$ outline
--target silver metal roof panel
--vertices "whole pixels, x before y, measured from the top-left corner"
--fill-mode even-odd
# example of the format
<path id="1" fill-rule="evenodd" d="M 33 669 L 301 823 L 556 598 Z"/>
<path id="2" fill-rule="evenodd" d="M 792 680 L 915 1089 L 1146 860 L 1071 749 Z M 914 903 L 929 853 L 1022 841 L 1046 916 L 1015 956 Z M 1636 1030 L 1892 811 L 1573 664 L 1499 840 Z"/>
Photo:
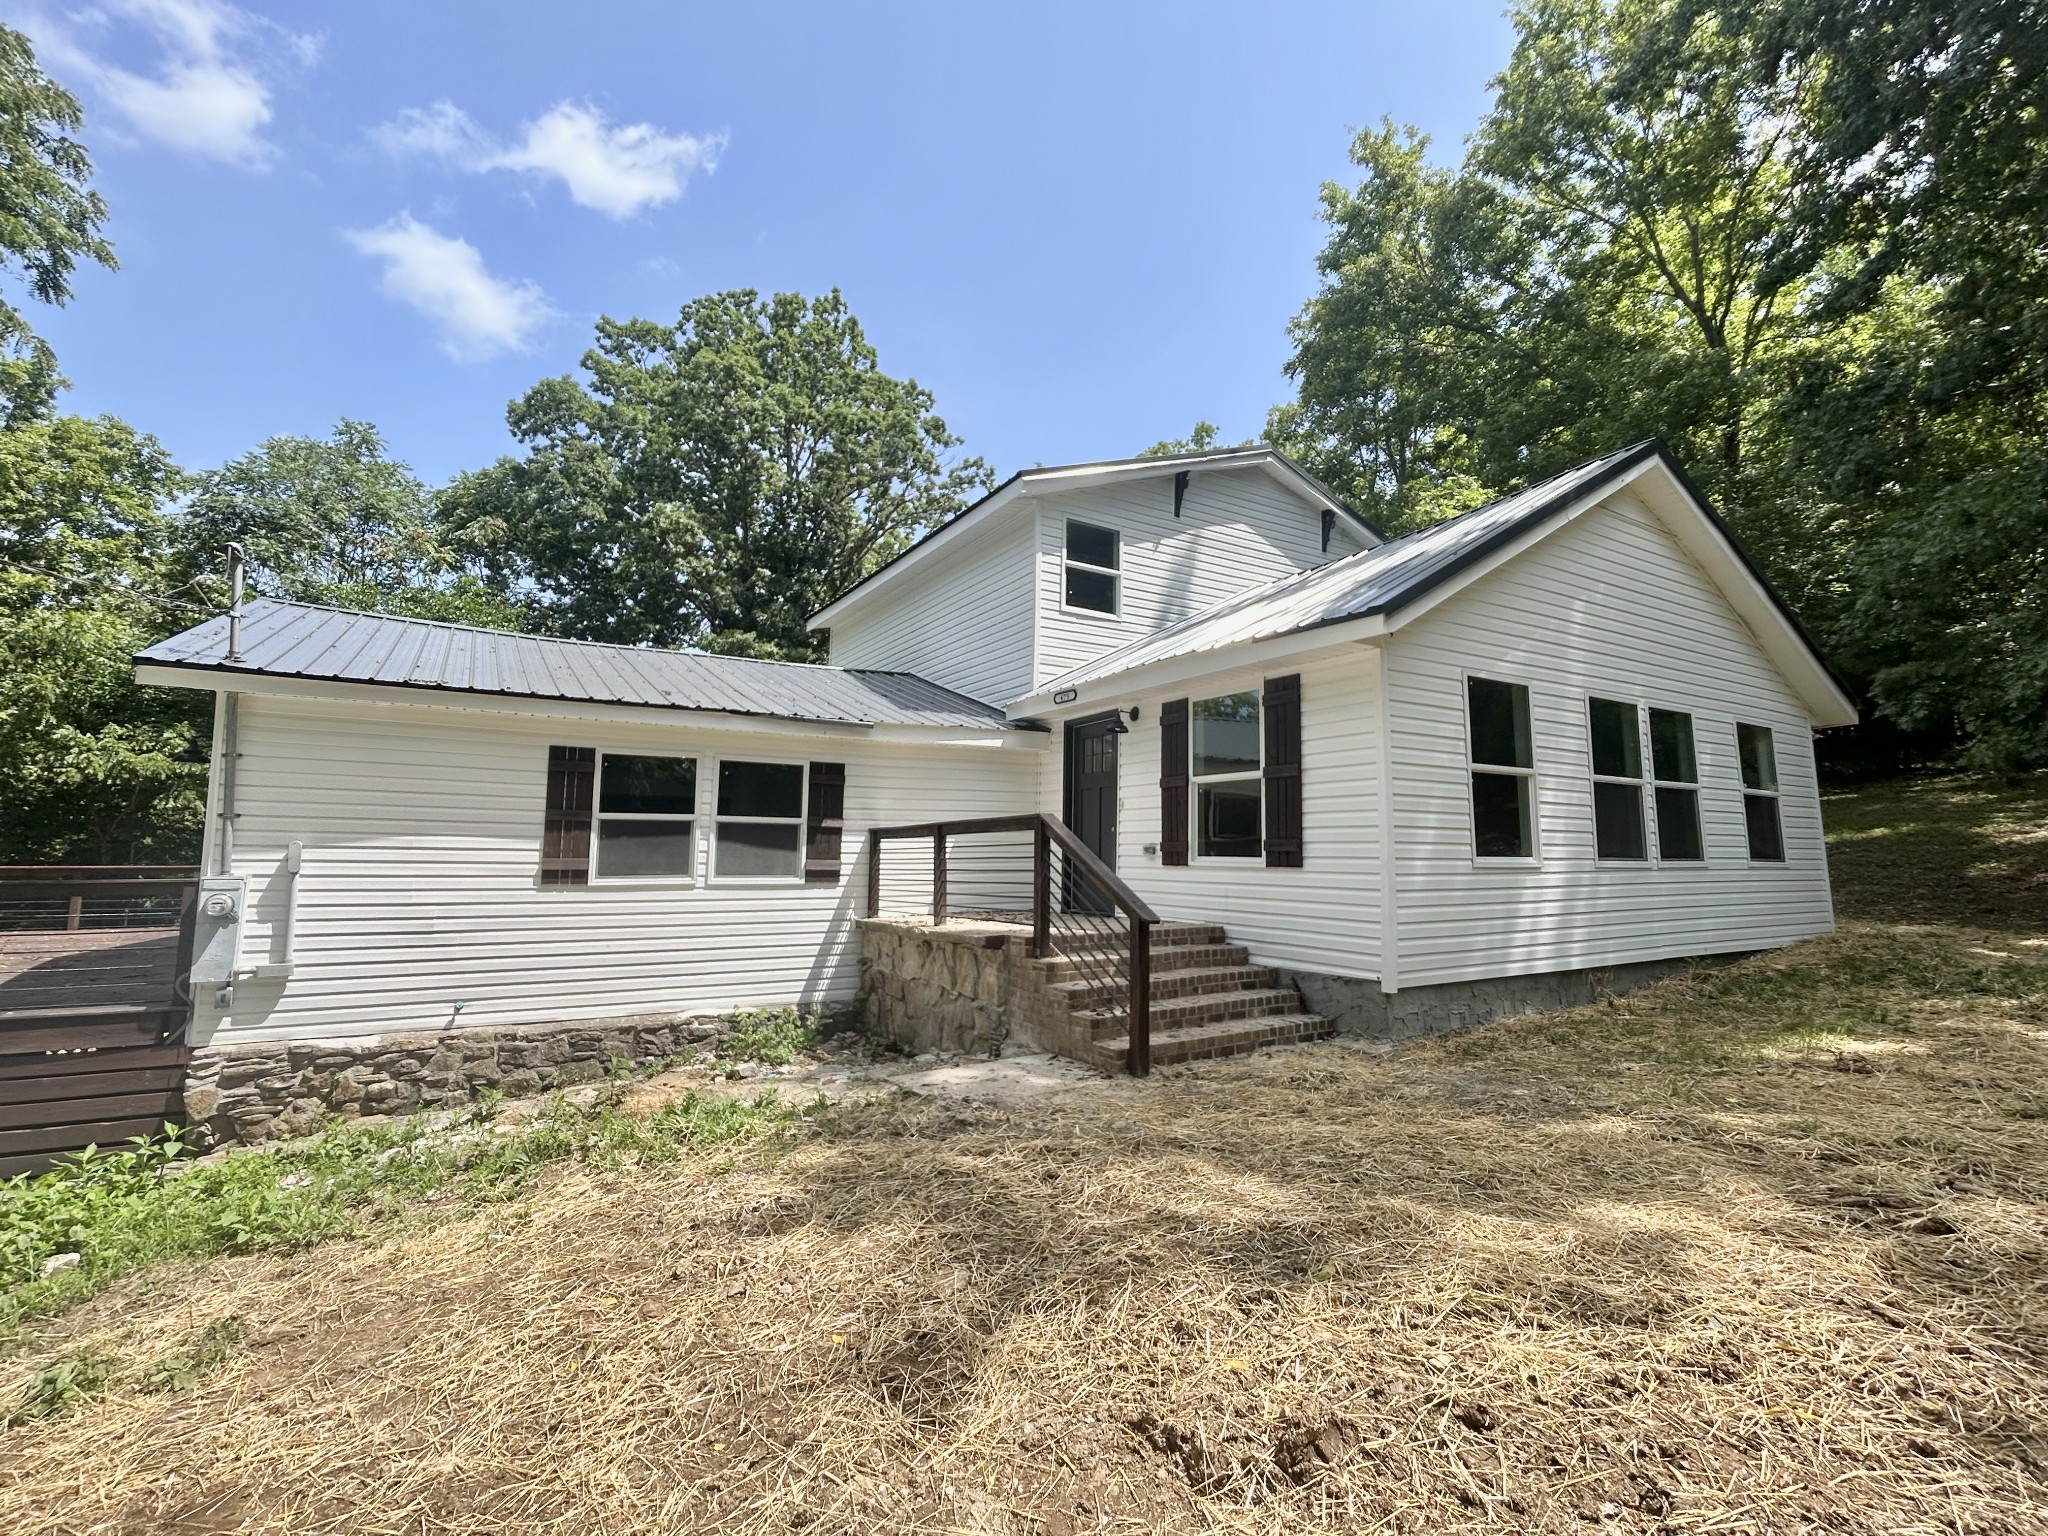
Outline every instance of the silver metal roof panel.
<path id="1" fill-rule="evenodd" d="M 241 657 L 232 664 L 226 659 L 228 618 L 217 616 L 139 652 L 136 663 L 213 674 L 243 674 L 465 693 L 772 717 L 818 723 L 1008 729 L 1000 710 L 909 673 L 859 670 L 568 640 L 266 599 L 245 603 L 240 629 Z"/>

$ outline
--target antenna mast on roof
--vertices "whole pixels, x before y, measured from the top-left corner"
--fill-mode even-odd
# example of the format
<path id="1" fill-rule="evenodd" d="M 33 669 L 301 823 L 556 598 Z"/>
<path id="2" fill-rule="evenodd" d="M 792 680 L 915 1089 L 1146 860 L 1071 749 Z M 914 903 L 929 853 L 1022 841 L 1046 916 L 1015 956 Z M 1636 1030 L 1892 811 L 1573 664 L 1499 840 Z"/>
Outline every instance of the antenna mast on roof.
<path id="1" fill-rule="evenodd" d="M 231 600 L 228 616 L 228 641 L 226 661 L 233 663 L 241 661 L 240 636 L 239 630 L 245 583 L 245 561 L 242 546 L 236 542 L 230 542 L 227 546 Z"/>

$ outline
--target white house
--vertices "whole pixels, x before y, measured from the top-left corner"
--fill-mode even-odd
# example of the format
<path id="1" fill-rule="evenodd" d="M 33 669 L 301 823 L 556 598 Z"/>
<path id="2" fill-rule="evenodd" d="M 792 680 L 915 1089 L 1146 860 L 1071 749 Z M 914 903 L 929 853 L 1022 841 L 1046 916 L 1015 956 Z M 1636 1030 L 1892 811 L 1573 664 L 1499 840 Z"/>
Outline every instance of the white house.
<path id="1" fill-rule="evenodd" d="M 1164 923 L 1155 986 L 1232 961 L 1275 1012 L 1367 1029 L 1448 1024 L 1571 994 L 1591 976 L 1791 943 L 1832 926 L 1811 732 L 1856 718 L 1825 662 L 1664 448 L 1651 442 L 1603 458 L 1421 533 L 1387 543 L 1282 455 L 1267 448 L 1025 471 L 846 593 L 812 620 L 829 635 L 831 666 L 801 666 L 544 639 L 266 601 L 210 621 L 141 653 L 140 680 L 219 693 L 206 868 L 247 884 L 223 988 L 199 990 L 199 1042 L 320 1041 L 847 1000 L 855 995 L 868 828 L 1039 812 L 1063 820 Z M 1154 1017 L 1155 1039 L 1200 1021 L 1192 1005 Z"/>

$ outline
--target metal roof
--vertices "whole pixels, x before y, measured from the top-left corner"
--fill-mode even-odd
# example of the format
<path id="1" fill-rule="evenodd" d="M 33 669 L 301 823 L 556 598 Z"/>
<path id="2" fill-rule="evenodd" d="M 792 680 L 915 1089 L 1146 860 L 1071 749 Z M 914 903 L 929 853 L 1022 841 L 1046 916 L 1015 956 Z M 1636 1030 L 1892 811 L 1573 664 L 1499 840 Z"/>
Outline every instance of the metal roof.
<path id="1" fill-rule="evenodd" d="M 1251 590 L 1097 658 L 1042 685 L 1037 694 L 1086 685 L 1134 668 L 1186 655 L 1394 611 L 1576 501 L 1605 487 L 1648 459 L 1666 454 L 1661 444 L 1651 440 L 1599 458 L 1469 512 L 1373 548 Z"/>
<path id="2" fill-rule="evenodd" d="M 214 617 L 138 653 L 135 663 L 219 675 L 241 674 L 500 696 L 725 713 L 835 724 L 1006 729 L 1001 710 L 905 672 L 866 671 L 561 639 L 266 599 L 245 603 L 240 626 L 240 659 L 227 661 L 227 616 Z"/>

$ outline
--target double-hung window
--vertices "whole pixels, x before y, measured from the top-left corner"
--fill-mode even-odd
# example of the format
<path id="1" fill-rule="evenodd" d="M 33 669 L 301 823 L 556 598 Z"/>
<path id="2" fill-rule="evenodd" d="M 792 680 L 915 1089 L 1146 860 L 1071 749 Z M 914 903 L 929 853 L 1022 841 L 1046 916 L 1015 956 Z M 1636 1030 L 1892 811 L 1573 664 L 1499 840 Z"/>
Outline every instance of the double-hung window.
<path id="1" fill-rule="evenodd" d="M 727 760 L 719 762 L 716 813 L 716 875 L 721 878 L 801 878 L 805 821 L 805 770 L 803 764 Z"/>
<path id="2" fill-rule="evenodd" d="M 1475 855 L 1480 858 L 1534 858 L 1535 851 L 1533 747 L 1527 686 L 1474 676 L 1467 681 L 1468 745 Z"/>
<path id="3" fill-rule="evenodd" d="M 1588 700 L 1588 721 L 1593 777 L 1593 798 L 1596 858 L 1603 860 L 1640 862 L 1648 859 L 1643 799 L 1643 762 L 1639 708 L 1635 703 L 1592 697 Z"/>
<path id="4" fill-rule="evenodd" d="M 1192 778 L 1196 801 L 1197 857 L 1258 858 L 1263 854 L 1262 729 L 1259 691 L 1253 690 L 1193 702 L 1190 709 L 1192 729 Z"/>
<path id="5" fill-rule="evenodd" d="M 596 877 L 600 879 L 691 878 L 694 874 L 696 795 L 696 760 L 686 757 L 614 754 L 607 752 L 601 757 L 596 812 Z"/>
<path id="6" fill-rule="evenodd" d="M 1692 719 L 1688 713 L 1650 708 L 1649 717 L 1658 856 L 1663 862 L 1696 862 L 1705 860 L 1699 805 L 1698 777 Z"/>
<path id="7" fill-rule="evenodd" d="M 1740 765 L 1744 791 L 1744 809 L 1750 860 L 1758 862 L 1785 862 L 1785 853 L 1773 736 L 1768 727 L 1738 723 L 1736 727 Z"/>
<path id="8" fill-rule="evenodd" d="M 1070 519 L 1066 524 L 1064 575 L 1064 602 L 1067 607 L 1114 615 L 1119 612 L 1120 544 L 1118 532 Z"/>

